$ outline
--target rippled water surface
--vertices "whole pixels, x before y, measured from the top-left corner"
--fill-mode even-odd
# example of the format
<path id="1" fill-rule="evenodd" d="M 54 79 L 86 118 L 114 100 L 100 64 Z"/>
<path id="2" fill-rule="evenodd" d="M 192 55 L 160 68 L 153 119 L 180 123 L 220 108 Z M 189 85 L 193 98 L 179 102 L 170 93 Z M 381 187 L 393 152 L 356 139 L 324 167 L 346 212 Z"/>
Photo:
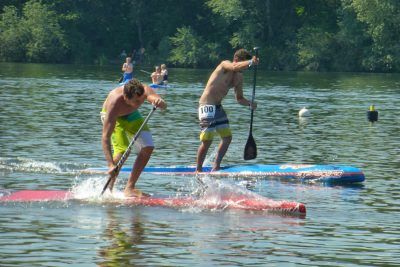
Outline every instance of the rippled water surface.
<path id="1" fill-rule="evenodd" d="M 286 199 L 306 203 L 307 213 L 305 218 L 284 216 L 265 213 L 215 209 L 203 210 L 192 208 L 178 209 L 78 202 L 10 203 L 0 204 L 0 266 L 282 266 L 400 266 L 400 187 L 398 182 L 400 173 L 400 75 L 387 74 L 313 73 L 275 73 L 259 71 L 257 80 L 256 99 L 259 108 L 255 111 L 253 134 L 258 147 L 258 157 L 250 163 L 270 164 L 291 163 L 327 164 L 345 164 L 361 168 L 367 177 L 363 185 L 329 187 L 319 184 L 299 184 L 267 179 L 238 179 L 208 180 L 210 189 L 238 191 L 249 190 L 272 199 Z M 2 64 L 0 68 L 0 190 L 41 189 L 63 189 L 82 188 L 88 191 L 99 192 L 106 181 L 106 176 L 81 174 L 82 169 L 105 166 L 100 142 L 101 132 L 99 113 L 103 101 L 108 92 L 117 85 L 119 66 L 107 67 L 22 64 Z M 149 166 L 193 165 L 198 144 L 197 102 L 211 70 L 170 69 L 171 89 L 159 90 L 170 106 L 165 112 L 156 111 L 149 122 L 153 133 L 156 148 Z M 243 149 L 248 136 L 250 111 L 236 103 L 232 91 L 223 103 L 230 119 L 234 137 L 223 164 L 243 164 Z M 172 196 L 193 193 L 199 186 L 194 177 L 159 176 L 152 174 L 143 174 L 137 184 L 142 190 L 156 194 Z M 366 111 L 372 103 L 379 110 L 379 121 L 372 124 L 366 120 Z M 252 87 L 252 72 L 248 70 L 245 74 L 245 95 L 250 98 Z M 312 112 L 309 118 L 300 120 L 297 113 L 304 105 Z M 125 173 L 118 178 L 117 191 L 122 189 L 127 178 Z M 150 79 L 143 71 L 136 71 L 137 78 L 146 81 Z M 147 104 L 140 109 L 143 115 L 147 115 L 151 107 Z M 135 155 L 131 155 L 126 165 L 132 164 Z"/>

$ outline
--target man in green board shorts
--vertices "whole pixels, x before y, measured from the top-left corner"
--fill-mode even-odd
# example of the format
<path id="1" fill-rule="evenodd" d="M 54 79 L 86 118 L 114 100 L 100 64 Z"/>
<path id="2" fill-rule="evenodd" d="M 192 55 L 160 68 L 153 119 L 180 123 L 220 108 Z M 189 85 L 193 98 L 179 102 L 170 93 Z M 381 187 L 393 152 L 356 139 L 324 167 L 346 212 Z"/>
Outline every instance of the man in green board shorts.
<path id="1" fill-rule="evenodd" d="M 241 71 L 248 68 L 253 64 L 258 64 L 259 59 L 251 55 L 245 49 L 238 49 L 234 55 L 233 62 L 226 60 L 222 61 L 216 68 L 211 75 L 200 99 L 198 112 L 201 130 L 200 137 L 201 144 L 198 149 L 197 156 L 197 164 L 196 171 L 201 173 L 203 164 L 208 150 L 211 144 L 215 131 L 220 135 L 221 140 L 212 170 L 215 171 L 220 169 L 220 165 L 223 158 L 227 151 L 232 139 L 231 131 L 229 127 L 229 121 L 221 103 L 223 99 L 233 86 L 237 102 L 242 105 L 249 107 L 252 103 L 243 96 L 243 76 Z M 257 105 L 250 106 L 255 109 Z"/>
<path id="2" fill-rule="evenodd" d="M 111 91 L 105 101 L 101 112 L 103 125 L 102 138 L 102 144 L 103 150 L 109 169 L 108 173 L 111 174 L 119 160 L 127 149 L 131 139 L 141 126 L 144 120 L 140 114 L 138 109 L 146 100 L 155 106 L 165 110 L 167 106 L 166 102 L 148 86 L 140 83 L 136 78 L 123 85 L 118 87 Z M 140 196 L 141 192 L 135 189 L 135 185 L 140 175 L 150 158 L 154 147 L 151 133 L 146 125 L 135 142 L 135 146 L 140 150 L 134 163 L 133 168 L 123 194 L 127 196 Z M 115 177 L 110 184 L 111 191 L 115 181 Z M 111 143 L 114 151 L 112 155 L 111 147 Z"/>

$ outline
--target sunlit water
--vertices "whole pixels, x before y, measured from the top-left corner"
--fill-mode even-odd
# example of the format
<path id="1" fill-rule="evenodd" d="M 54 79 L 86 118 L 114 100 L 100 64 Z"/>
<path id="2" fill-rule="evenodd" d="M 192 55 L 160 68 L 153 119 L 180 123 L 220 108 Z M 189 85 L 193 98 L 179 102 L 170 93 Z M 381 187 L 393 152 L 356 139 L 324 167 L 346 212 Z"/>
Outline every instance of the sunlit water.
<path id="1" fill-rule="evenodd" d="M 256 194 L 277 200 L 285 199 L 306 203 L 308 215 L 304 218 L 281 216 L 275 214 L 218 209 L 177 209 L 109 204 L 99 201 L 86 202 L 18 203 L 0 204 L 0 266 L 221 266 L 360 266 L 399 266 L 400 258 L 400 187 L 398 182 L 400 171 L 400 75 L 368 74 L 274 73 L 260 71 L 257 80 L 256 99 L 259 108 L 255 111 L 253 134 L 258 147 L 258 157 L 250 163 L 271 164 L 287 163 L 344 164 L 361 168 L 367 177 L 363 185 L 348 187 L 328 187 L 318 184 L 298 184 L 281 181 L 249 178 L 244 179 L 205 180 L 215 197 L 223 191 L 245 194 L 247 189 Z M 72 190 L 95 198 L 105 183 L 106 176 L 82 174 L 82 169 L 105 166 L 100 142 L 101 128 L 99 113 L 103 100 L 119 78 L 118 67 L 82 67 L 58 65 L 0 64 L 0 189 L 8 190 L 31 189 L 53 189 Z M 169 104 L 167 112 L 156 111 L 149 122 L 157 147 L 149 164 L 153 166 L 193 165 L 198 144 L 197 101 L 211 70 L 194 70 L 170 69 L 171 88 L 160 92 Z M 224 102 L 235 138 L 224 160 L 224 164 L 243 164 L 243 149 L 248 136 L 250 111 L 236 103 L 231 92 Z M 200 186 L 195 177 L 158 176 L 144 173 L 137 184 L 143 191 L 166 196 L 182 196 L 195 194 Z M 379 110 L 379 121 L 372 124 L 366 120 L 366 111 L 372 103 Z M 252 71 L 245 72 L 245 95 L 250 98 L 252 87 Z M 298 111 L 305 106 L 311 111 L 311 117 L 298 119 Z M 121 193 L 127 178 L 125 173 L 117 181 L 117 195 Z M 149 79 L 144 72 L 137 71 L 137 77 L 145 82 Z M 147 104 L 140 109 L 145 117 L 151 107 Z M 133 154 L 126 164 L 132 164 Z"/>

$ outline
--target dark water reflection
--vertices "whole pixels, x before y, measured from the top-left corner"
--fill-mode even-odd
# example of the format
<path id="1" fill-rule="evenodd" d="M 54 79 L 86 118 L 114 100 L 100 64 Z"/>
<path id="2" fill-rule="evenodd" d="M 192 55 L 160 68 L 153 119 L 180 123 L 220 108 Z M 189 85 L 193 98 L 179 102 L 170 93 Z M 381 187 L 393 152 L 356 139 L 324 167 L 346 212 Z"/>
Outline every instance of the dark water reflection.
<path id="1" fill-rule="evenodd" d="M 306 219 L 236 211 L 206 211 L 74 203 L 59 203 L 13 204 L 0 205 L 0 265 L 61 266 L 188 266 L 250 266 L 320 265 L 338 266 L 398 266 L 400 241 L 398 224 L 400 201 L 398 178 L 400 174 L 400 76 L 396 74 L 308 73 L 273 73 L 260 71 L 258 75 L 256 97 L 258 108 L 255 113 L 253 134 L 259 150 L 257 159 L 251 163 L 275 164 L 280 163 L 343 164 L 357 166 L 363 170 L 367 180 L 363 185 L 354 187 L 329 187 L 263 180 L 231 180 L 225 182 L 245 185 L 257 193 L 275 199 L 289 199 L 306 203 L 308 211 Z M 102 185 L 104 177 L 80 175 L 79 170 L 105 165 L 100 143 L 101 126 L 98 114 L 105 96 L 114 87 L 119 76 L 119 65 L 106 67 L 1 63 L 0 71 L 0 189 L 68 189 L 94 178 Z M 170 105 L 167 111 L 155 113 L 150 122 L 157 148 L 149 165 L 193 165 L 198 144 L 197 101 L 211 70 L 170 69 L 171 89 L 160 91 Z M 224 164 L 243 164 L 243 150 L 248 134 L 250 111 L 238 105 L 231 93 L 224 102 L 234 134 L 233 142 L 225 159 Z M 197 185 L 191 177 L 166 177 L 144 174 L 139 181 L 140 187 L 146 191 L 167 195 L 189 192 Z M 379 122 L 372 124 L 366 120 L 366 111 L 372 103 L 379 111 Z M 245 94 L 250 97 L 252 77 L 251 72 L 245 72 Z M 297 113 L 305 105 L 311 112 L 311 117 L 300 120 Z M 148 81 L 147 73 L 136 71 L 137 78 Z M 127 177 L 121 176 L 116 185 L 122 187 Z M 146 116 L 151 108 L 147 105 L 140 110 Z"/>

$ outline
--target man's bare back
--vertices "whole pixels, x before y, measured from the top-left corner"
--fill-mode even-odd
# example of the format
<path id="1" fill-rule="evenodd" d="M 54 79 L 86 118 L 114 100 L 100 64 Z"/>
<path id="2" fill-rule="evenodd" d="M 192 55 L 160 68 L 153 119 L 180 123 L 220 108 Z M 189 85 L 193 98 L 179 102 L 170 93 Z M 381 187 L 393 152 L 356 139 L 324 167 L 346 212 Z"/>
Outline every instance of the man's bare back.
<path id="1" fill-rule="evenodd" d="M 243 77 L 241 72 L 232 70 L 226 67 L 235 64 L 228 61 L 222 61 L 217 67 L 211 75 L 206 86 L 205 90 L 200 98 L 199 103 L 204 105 L 205 104 L 219 105 L 223 99 L 227 94 L 232 87 L 238 88 L 242 89 L 242 83 Z"/>
<path id="2" fill-rule="evenodd" d="M 127 104 L 125 100 L 124 101 L 123 90 L 123 86 L 120 86 L 111 91 L 103 105 L 103 109 L 109 112 L 111 112 L 114 117 L 117 117 L 127 115 L 133 112 L 139 108 L 140 104 L 138 102 L 138 106 L 134 106 Z"/>

